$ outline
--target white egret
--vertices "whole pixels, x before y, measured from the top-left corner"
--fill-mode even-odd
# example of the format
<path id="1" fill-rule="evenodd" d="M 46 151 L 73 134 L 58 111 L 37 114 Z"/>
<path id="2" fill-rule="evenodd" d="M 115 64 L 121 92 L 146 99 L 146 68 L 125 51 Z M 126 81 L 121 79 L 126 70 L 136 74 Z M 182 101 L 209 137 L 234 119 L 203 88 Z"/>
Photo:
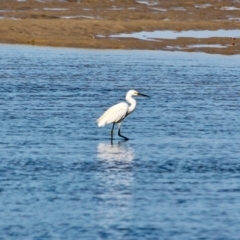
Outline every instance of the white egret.
<path id="1" fill-rule="evenodd" d="M 127 116 L 135 110 L 136 106 L 136 100 L 131 97 L 134 96 L 141 96 L 150 97 L 148 96 L 140 93 L 134 90 L 131 90 L 127 92 L 126 97 L 126 101 L 131 104 L 129 106 L 126 102 L 122 102 L 115 105 L 106 110 L 101 117 L 97 119 L 97 122 L 99 127 L 103 127 L 107 124 L 113 123 L 113 125 L 111 131 L 111 141 L 113 138 L 113 132 L 115 123 L 118 123 L 118 135 L 126 140 L 128 140 L 128 138 L 122 135 L 120 131 L 121 123 Z"/>

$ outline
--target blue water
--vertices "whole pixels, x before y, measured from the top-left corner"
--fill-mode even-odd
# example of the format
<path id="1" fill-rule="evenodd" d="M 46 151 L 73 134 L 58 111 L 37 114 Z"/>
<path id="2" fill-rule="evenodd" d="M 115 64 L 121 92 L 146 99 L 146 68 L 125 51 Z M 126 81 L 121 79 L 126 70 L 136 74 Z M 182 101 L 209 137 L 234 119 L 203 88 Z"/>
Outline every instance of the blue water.
<path id="1" fill-rule="evenodd" d="M 185 53 L 154 51 L 125 51 L 87 50 L 0 45 L 0 186 L 0 239 L 14 240 L 19 239 L 72 239 L 148 240 L 163 239 L 183 240 L 188 239 L 239 239 L 240 213 L 240 150 L 239 146 L 240 130 L 240 56 L 209 55 L 200 53 Z M 116 134 L 112 145 L 110 141 L 110 124 L 104 128 L 98 128 L 95 121 L 109 106 L 124 100 L 126 93 L 130 88 L 151 96 L 149 99 L 137 97 L 137 110 L 125 119 L 122 125 L 122 134 L 131 139 L 124 142 Z"/>
<path id="2" fill-rule="evenodd" d="M 229 37 L 239 38 L 240 34 L 239 30 L 238 29 L 234 30 L 225 30 L 221 29 L 219 30 L 204 30 L 198 31 L 194 30 L 182 31 L 176 32 L 178 31 L 164 30 L 159 30 L 150 32 L 144 31 L 126 34 L 127 33 L 109 35 L 111 36 L 109 37 L 116 38 L 136 38 L 142 40 L 151 40 L 149 41 L 160 39 L 176 39 L 181 37 L 190 38 L 202 38 L 223 37 Z"/>

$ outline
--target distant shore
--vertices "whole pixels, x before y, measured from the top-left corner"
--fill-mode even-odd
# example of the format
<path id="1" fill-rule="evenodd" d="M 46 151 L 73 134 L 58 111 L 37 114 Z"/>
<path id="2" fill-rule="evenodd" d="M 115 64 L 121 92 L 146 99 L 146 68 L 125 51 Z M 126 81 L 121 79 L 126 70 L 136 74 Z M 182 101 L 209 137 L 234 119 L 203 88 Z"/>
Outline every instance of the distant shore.
<path id="1" fill-rule="evenodd" d="M 215 35 L 208 37 L 204 36 L 204 32 L 196 37 L 194 31 L 199 31 L 208 30 L 215 31 L 220 29 L 229 30 L 240 30 L 240 3 L 219 2 L 211 1 L 207 4 L 203 0 L 189 1 L 157 1 L 153 0 L 147 1 L 136 1 L 130 0 L 108 1 L 86 0 L 76 1 L 72 0 L 60 1 L 35 1 L 31 0 L 21 1 L 10 0 L 0 2 L 0 43 L 25 44 L 37 45 L 105 49 L 142 49 L 195 52 L 204 52 L 230 55 L 231 54 L 240 54 L 240 45 L 239 40 L 240 34 L 238 35 L 233 32 L 232 37 L 228 34 L 220 36 Z M 151 32 L 156 30 L 163 31 L 160 35 L 155 38 L 149 38 L 141 39 L 134 36 L 130 36 L 126 38 L 118 37 L 110 37 L 114 34 L 141 32 Z M 167 30 L 173 30 L 173 36 L 175 31 L 187 31 L 192 30 L 192 36 L 184 36 L 176 38 L 168 38 L 160 36 Z"/>

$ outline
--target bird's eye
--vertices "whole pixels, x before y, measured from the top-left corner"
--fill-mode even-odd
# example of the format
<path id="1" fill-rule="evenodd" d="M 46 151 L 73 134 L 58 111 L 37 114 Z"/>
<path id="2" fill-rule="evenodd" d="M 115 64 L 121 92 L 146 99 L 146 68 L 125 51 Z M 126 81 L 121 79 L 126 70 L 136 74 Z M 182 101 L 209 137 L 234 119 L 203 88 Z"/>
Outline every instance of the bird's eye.
<path id="1" fill-rule="evenodd" d="M 138 95 L 138 92 L 134 92 L 135 95 Z"/>

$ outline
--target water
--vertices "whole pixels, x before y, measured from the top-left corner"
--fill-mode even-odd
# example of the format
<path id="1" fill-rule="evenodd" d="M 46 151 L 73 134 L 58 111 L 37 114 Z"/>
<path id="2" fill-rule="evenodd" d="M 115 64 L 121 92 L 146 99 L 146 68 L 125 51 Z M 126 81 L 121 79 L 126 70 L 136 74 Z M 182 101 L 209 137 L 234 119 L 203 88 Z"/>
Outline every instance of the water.
<path id="1" fill-rule="evenodd" d="M 193 45 L 188 45 L 189 48 L 226 48 L 232 45 L 229 44 L 227 45 L 215 44 L 191 44 Z"/>
<path id="2" fill-rule="evenodd" d="M 148 239 L 239 239 L 240 213 L 240 152 L 239 148 L 240 128 L 240 56 L 209 55 L 200 53 L 187 53 L 152 51 L 124 51 L 86 50 L 0 45 L 1 54 L 0 59 L 0 112 L 0 153 L 0 239 L 125 239 L 129 240 Z M 124 143 L 116 134 L 112 146 L 109 139 L 111 126 L 97 128 L 95 121 L 103 111 L 113 104 L 123 100 L 127 91 L 132 88 L 151 95 L 151 99 L 138 98 L 137 110 L 122 123 L 122 134 L 131 139 Z"/>
<path id="3" fill-rule="evenodd" d="M 231 6 L 227 7 L 222 7 L 221 10 L 225 10 L 229 11 L 240 10 L 240 8 L 235 7 Z"/>
<path id="4" fill-rule="evenodd" d="M 116 34 L 110 35 L 110 37 L 115 38 L 136 38 L 142 40 L 150 40 L 150 41 L 158 39 L 174 39 L 182 37 L 195 38 L 201 38 L 222 37 L 240 37 L 240 33 L 239 30 L 226 30 L 220 29 L 222 30 L 194 30 L 182 31 L 178 32 L 169 30 L 154 31 L 150 32 L 144 31 L 126 34 L 124 33 L 120 34 Z"/>

